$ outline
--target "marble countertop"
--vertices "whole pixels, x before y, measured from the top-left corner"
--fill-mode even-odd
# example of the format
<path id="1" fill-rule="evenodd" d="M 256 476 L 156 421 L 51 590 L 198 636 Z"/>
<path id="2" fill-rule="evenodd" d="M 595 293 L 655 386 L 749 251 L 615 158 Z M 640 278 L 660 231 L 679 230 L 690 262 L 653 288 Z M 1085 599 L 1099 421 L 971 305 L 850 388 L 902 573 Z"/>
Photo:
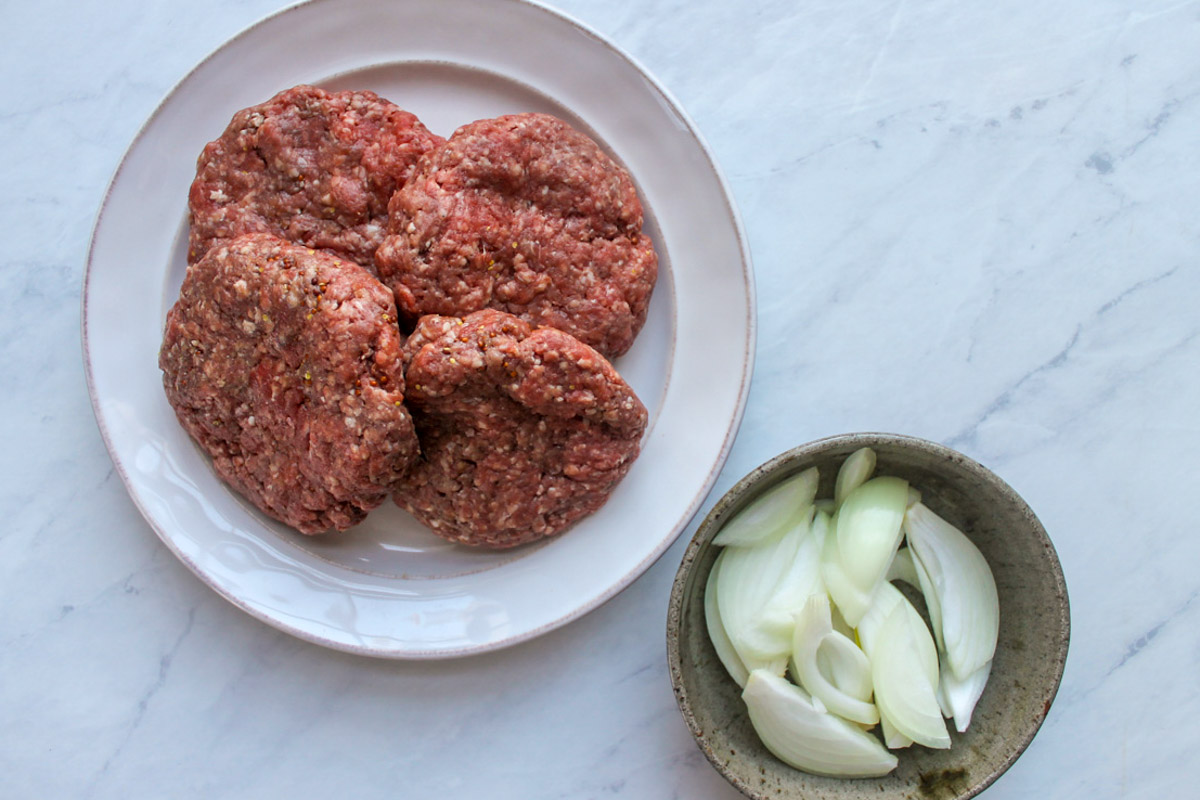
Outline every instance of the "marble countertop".
<path id="1" fill-rule="evenodd" d="M 713 149 L 740 209 L 754 257 L 759 305 L 756 371 L 740 433 L 704 510 L 749 469 L 793 445 L 834 433 L 882 429 L 945 442 L 990 467 L 1027 498 L 1049 531 L 1066 571 L 1074 628 L 1062 689 L 1039 735 L 1013 768 L 983 794 L 986 798 L 1177 796 L 1200 744 L 1200 544 L 1186 511 L 1200 439 L 1200 257 L 1200 3 L 1171 0 L 956 3 L 939 0 L 726 3 L 557 0 L 553 4 L 628 50 L 681 102 Z M 0 350 L 5 428 L 0 539 L 0 798 L 161 797 L 737 798 L 701 755 L 678 714 L 667 675 L 664 640 L 667 592 L 694 522 L 654 566 L 614 600 L 562 629 L 500 652 L 444 662 L 390 662 L 324 650 L 263 625 L 217 596 L 171 555 L 136 511 L 104 448 L 87 397 L 79 335 L 81 283 L 94 216 L 124 149 L 168 90 L 199 60 L 240 30 L 281 7 L 280 1 L 82 4 L 55 0 L 6 7 L 0 130 L 6 190 L 0 200 Z"/>

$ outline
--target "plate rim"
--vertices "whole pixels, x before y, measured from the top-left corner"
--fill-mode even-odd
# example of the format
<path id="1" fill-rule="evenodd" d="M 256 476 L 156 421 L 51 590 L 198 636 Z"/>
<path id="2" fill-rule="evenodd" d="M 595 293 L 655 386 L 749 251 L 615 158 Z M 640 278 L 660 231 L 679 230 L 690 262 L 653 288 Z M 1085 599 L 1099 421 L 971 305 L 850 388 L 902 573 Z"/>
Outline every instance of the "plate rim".
<path id="1" fill-rule="evenodd" d="M 632 68 L 687 129 L 720 189 L 721 199 L 740 253 L 740 266 L 746 288 L 744 353 L 736 402 L 717 455 L 689 503 L 680 512 L 677 521 L 656 546 L 603 591 L 553 619 L 518 632 L 470 646 L 439 648 L 386 648 L 332 640 L 268 614 L 218 583 L 172 539 L 149 511 L 117 453 L 96 387 L 89 324 L 89 303 L 98 236 L 117 185 L 133 153 L 174 96 L 193 76 L 227 47 L 277 19 L 312 6 L 336 4 L 337 0 L 300 0 L 261 17 L 220 42 L 167 89 L 126 146 L 106 186 L 93 220 L 82 280 L 80 337 L 86 385 L 94 418 L 113 466 L 141 517 L 165 546 L 204 584 L 231 604 L 271 627 L 308 642 L 342 652 L 387 659 L 408 660 L 436 660 L 469 656 L 510 647 L 533 639 L 572 622 L 602 606 L 625 589 L 657 562 L 694 520 L 723 469 L 743 421 L 756 360 L 757 330 L 757 297 L 752 255 L 742 219 L 727 179 L 705 138 L 677 98 L 629 52 L 570 14 L 535 0 L 493 0 L 553 17 L 580 32 Z"/>

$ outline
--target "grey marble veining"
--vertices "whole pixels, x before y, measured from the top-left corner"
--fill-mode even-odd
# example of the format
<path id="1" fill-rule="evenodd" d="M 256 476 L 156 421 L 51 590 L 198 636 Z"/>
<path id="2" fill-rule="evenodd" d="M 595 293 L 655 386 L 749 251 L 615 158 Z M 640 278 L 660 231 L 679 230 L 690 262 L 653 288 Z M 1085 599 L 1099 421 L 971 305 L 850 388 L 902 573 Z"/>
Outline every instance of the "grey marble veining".
<path id="1" fill-rule="evenodd" d="M 681 102 L 708 141 L 738 202 L 754 256 L 759 302 L 757 367 L 741 433 L 705 509 L 744 473 L 787 447 L 836 432 L 884 429 L 953 445 L 996 471 L 1027 498 L 1054 539 L 1067 576 L 1075 627 L 1064 683 L 1048 720 L 1028 751 L 985 798 L 1182 796 L 1200 740 L 1200 581 L 1192 497 L 1200 430 L 1200 314 L 1200 2 L 1081 0 L 976 4 L 912 0 L 720 3 L 562 1 L 553 3 L 625 48 Z M 664 666 L 664 607 L 683 541 L 621 595 L 572 625 L 506 651 L 445 663 L 385 663 L 324 650 L 276 632 L 226 603 L 179 564 L 142 520 L 110 463 L 88 402 L 78 330 L 81 283 L 94 216 L 124 149 L 165 93 L 213 48 L 282 4 L 277 1 L 84 5 L 59 1 L 6 7 L 7 41 L 0 53 L 0 135 L 5 191 L 0 194 L 0 416 L 5 422 L 0 540 L 0 797 L 243 797 L 736 798 L 702 757 L 677 714 Z"/>

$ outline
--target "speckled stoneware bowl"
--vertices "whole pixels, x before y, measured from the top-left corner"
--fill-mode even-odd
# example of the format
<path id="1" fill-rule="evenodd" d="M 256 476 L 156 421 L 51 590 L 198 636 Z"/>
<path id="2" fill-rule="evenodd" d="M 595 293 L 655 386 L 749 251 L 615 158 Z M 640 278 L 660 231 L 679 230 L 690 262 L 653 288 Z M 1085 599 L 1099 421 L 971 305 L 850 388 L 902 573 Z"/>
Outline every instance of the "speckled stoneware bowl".
<path id="1" fill-rule="evenodd" d="M 720 773 L 749 798 L 933 799 L 972 798 L 998 778 L 1028 746 L 1049 711 L 1062 677 L 1069 641 L 1069 605 L 1063 573 L 1051 541 L 1031 509 L 1008 485 L 976 462 L 943 446 L 911 437 L 862 432 L 832 437 L 797 447 L 760 466 L 733 487 L 708 514 L 687 548 L 670 595 L 667 630 L 669 669 L 679 707 L 701 750 Z M 812 465 L 820 468 L 820 497 L 831 497 L 837 470 L 848 455 L 868 445 L 878 456 L 877 475 L 895 475 L 920 489 L 924 504 L 964 531 L 981 550 L 995 575 L 1000 601 L 999 639 L 990 680 L 977 706 L 967 732 L 959 734 L 949 725 L 953 743 L 949 750 L 933 750 L 917 745 L 898 751 L 899 767 L 886 777 L 869 779 L 834 779 L 810 775 L 783 764 L 766 750 L 753 731 L 736 683 L 728 676 L 708 639 L 703 612 L 704 587 L 719 549 L 710 543 L 727 518 L 773 484 Z"/>

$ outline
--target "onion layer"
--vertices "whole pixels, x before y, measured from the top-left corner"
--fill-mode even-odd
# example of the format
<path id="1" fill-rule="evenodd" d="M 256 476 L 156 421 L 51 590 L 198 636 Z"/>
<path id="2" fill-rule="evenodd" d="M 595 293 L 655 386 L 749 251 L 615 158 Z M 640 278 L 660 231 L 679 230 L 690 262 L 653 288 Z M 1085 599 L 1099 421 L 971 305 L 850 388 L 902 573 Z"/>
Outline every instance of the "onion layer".
<path id="1" fill-rule="evenodd" d="M 948 748 L 950 741 L 936 696 L 937 681 L 930 682 L 918 650 L 917 637 L 929 635 L 922 622 L 919 627 L 914 625 L 906 609 L 898 605 L 888 616 L 880 629 L 871 660 L 876 703 L 881 715 L 887 718 L 896 731 L 917 743 L 933 748 Z"/>
<path id="2" fill-rule="evenodd" d="M 864 483 L 849 493 L 838 510 L 836 532 L 838 556 L 843 573 L 860 593 L 869 597 L 883 580 L 902 538 L 901 527 L 907 505 L 908 485 L 906 481 L 892 477 L 877 477 Z M 844 616 L 853 626 L 852 609 L 843 608 Z M 834 600 L 841 606 L 839 598 L 835 595 Z"/>
<path id="3" fill-rule="evenodd" d="M 928 578 L 929 586 L 925 593 L 933 617 L 933 608 L 936 603 L 941 642 L 953 675 L 963 682 L 993 658 L 999 632 L 999 600 L 994 578 L 981 552 L 962 532 L 919 503 L 907 511 L 904 525 L 910 548 Z"/>
<path id="4" fill-rule="evenodd" d="M 875 705 L 869 702 L 871 668 L 866 656 L 852 641 L 833 630 L 828 597 L 824 594 L 814 594 L 809 598 L 801 612 L 797 613 L 792 655 L 801 685 L 809 694 L 820 700 L 828 710 L 850 721 L 873 726 L 880 720 Z M 831 673 L 843 672 L 840 683 L 855 690 L 852 694 L 838 686 L 823 673 L 818 662 L 818 653 L 824 650 L 829 652 L 826 661 Z"/>
<path id="5" fill-rule="evenodd" d="M 874 471 L 877 460 L 875 452 L 870 448 L 861 448 L 851 454 L 841 466 L 838 473 L 835 484 L 835 505 L 840 506 L 845 499 L 847 495 L 870 478 Z"/>
<path id="6" fill-rule="evenodd" d="M 793 524 L 807 506 L 812 505 L 817 489 L 818 473 L 816 468 L 810 468 L 781 482 L 758 497 L 728 520 L 712 542 L 719 546 L 742 546 L 751 545 L 767 539 Z"/>
<path id="7" fill-rule="evenodd" d="M 816 774 L 837 777 L 873 777 L 885 775 L 897 766 L 898 759 L 886 750 L 875 737 L 841 718 L 816 708 L 808 694 L 782 678 L 760 669 L 751 672 L 742 696 L 746 704 L 752 724 L 766 748 L 789 765 Z"/>
<path id="8" fill-rule="evenodd" d="M 719 658 L 726 670 L 740 687 L 744 687 L 749 673 L 741 659 L 737 654 L 727 634 L 721 618 L 717 601 L 717 579 L 719 568 L 727 551 L 722 551 L 717 557 L 707 579 L 704 600 L 704 609 L 706 625 L 709 637 Z"/>

